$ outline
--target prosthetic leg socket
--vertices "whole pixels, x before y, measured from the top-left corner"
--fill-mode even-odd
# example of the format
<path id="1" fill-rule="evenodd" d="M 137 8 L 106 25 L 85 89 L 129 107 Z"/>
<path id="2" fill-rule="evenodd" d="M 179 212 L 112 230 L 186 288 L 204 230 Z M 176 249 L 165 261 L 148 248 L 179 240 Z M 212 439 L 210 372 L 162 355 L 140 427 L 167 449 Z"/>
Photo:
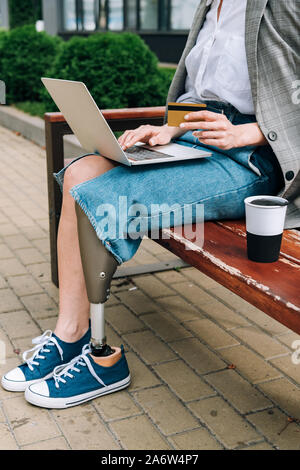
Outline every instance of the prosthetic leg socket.
<path id="1" fill-rule="evenodd" d="M 109 356 L 115 352 L 106 343 L 105 328 L 104 305 L 108 298 L 110 293 L 110 287 L 113 276 L 117 268 L 118 263 L 114 257 L 105 247 L 101 241 L 97 236 L 95 231 L 88 218 L 80 206 L 76 202 L 75 207 L 77 218 L 77 223 L 80 251 L 88 298 L 90 302 L 91 329 L 92 335 L 91 341 L 92 353 L 95 356 Z"/>

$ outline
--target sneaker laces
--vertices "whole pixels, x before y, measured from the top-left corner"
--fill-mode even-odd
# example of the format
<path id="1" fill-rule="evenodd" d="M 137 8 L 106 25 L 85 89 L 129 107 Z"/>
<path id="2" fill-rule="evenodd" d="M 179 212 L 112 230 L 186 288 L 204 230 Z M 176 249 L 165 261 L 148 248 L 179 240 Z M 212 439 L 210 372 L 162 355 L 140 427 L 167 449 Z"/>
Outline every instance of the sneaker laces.
<path id="1" fill-rule="evenodd" d="M 82 371 L 77 366 L 83 367 L 87 367 L 92 376 L 103 386 L 105 386 L 105 384 L 96 373 L 93 368 L 91 363 L 87 355 L 91 352 L 90 344 L 86 344 L 82 349 L 82 353 L 71 360 L 69 363 L 60 365 L 55 367 L 53 371 L 53 378 L 55 382 L 55 387 L 58 388 L 60 387 L 60 382 L 66 383 L 65 377 L 74 378 L 74 374 L 72 372 L 80 373 Z"/>
<path id="2" fill-rule="evenodd" d="M 62 361 L 63 359 L 63 351 L 56 338 L 52 336 L 52 330 L 46 330 L 42 335 L 32 339 L 32 344 L 36 344 L 34 347 L 24 352 L 22 356 L 24 361 L 28 366 L 31 371 L 34 369 L 33 365 L 39 365 L 38 359 L 45 359 L 44 353 L 50 352 L 50 349 L 47 348 L 47 346 L 56 345 Z M 28 356 L 31 352 L 33 353 L 29 359 Z"/>

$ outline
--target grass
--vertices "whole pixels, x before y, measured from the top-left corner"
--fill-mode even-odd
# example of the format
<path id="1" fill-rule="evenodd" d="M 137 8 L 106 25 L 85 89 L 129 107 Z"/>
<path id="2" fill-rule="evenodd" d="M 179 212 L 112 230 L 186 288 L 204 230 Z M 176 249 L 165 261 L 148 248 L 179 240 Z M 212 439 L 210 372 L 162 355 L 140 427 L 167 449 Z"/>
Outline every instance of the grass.
<path id="1" fill-rule="evenodd" d="M 13 106 L 23 111 L 24 112 L 29 114 L 33 116 L 37 116 L 43 118 L 45 112 L 49 111 L 49 109 L 46 109 L 46 105 L 43 103 L 39 102 L 35 102 L 25 101 L 26 102 L 15 103 Z"/>

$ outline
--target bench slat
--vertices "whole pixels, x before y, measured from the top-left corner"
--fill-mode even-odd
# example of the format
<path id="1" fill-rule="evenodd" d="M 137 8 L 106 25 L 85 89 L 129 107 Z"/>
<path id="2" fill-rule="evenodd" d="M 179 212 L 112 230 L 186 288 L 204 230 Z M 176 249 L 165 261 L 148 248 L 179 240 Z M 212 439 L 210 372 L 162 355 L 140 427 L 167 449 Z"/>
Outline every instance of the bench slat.
<path id="1" fill-rule="evenodd" d="M 182 228 L 178 227 L 162 231 L 162 236 L 169 235 L 169 239 L 160 238 L 157 242 L 187 262 L 266 313 L 299 334 L 300 334 L 300 294 L 299 290 L 300 280 L 300 266 L 283 256 L 275 263 L 266 264 L 253 262 L 248 259 L 246 253 L 246 238 L 242 235 L 241 228 L 237 223 L 232 230 L 214 222 L 205 222 L 205 240 L 203 248 L 200 241 L 191 242 L 182 237 Z M 189 228 L 195 230 L 195 224 Z"/>
<path id="2" fill-rule="evenodd" d="M 164 117 L 166 109 L 164 105 L 159 107 L 135 108 L 113 109 L 106 109 L 101 111 L 106 120 L 110 120 L 129 119 L 144 119 L 151 118 Z M 46 122 L 65 122 L 65 118 L 61 112 L 49 112 L 44 114 L 44 118 Z"/>

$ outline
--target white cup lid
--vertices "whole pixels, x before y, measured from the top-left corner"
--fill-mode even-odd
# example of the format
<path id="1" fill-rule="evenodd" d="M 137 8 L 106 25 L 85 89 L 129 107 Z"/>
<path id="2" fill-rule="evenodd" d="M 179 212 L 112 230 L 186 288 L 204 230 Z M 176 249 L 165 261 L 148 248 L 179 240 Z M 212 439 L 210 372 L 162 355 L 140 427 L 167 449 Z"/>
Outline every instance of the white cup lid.
<path id="1" fill-rule="evenodd" d="M 262 209 L 269 209 L 288 206 L 289 202 L 287 199 L 276 196 L 260 195 L 256 196 L 252 196 L 245 199 L 244 201 L 246 205 L 252 205 L 253 207 L 253 202 L 259 200 L 265 200 L 269 202 L 269 204 L 267 205 L 258 205 L 254 204 L 255 208 Z M 271 206 L 270 203 L 274 203 Z"/>

